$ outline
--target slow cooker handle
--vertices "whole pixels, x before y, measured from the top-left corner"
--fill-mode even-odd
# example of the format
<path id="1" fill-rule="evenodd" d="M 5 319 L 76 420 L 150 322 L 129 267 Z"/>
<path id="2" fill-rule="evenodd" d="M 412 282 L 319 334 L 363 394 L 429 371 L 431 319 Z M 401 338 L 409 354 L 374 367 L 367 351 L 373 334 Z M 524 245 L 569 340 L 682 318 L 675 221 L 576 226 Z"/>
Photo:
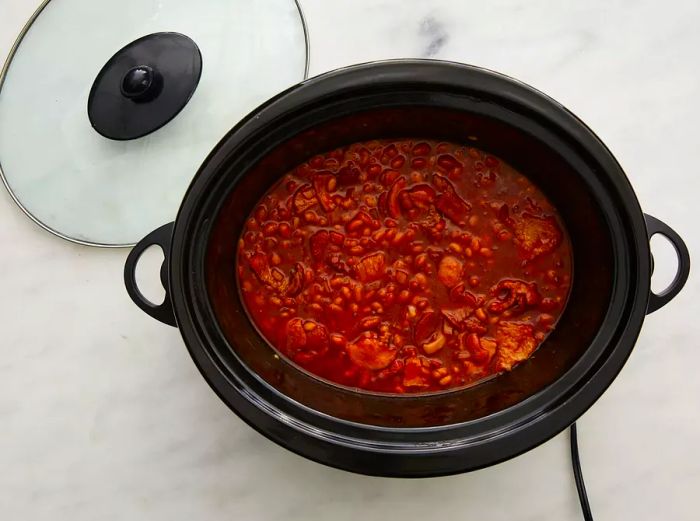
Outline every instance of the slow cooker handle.
<path id="1" fill-rule="evenodd" d="M 152 317 L 166 324 L 177 327 L 169 291 L 168 271 L 170 247 L 174 223 L 172 222 L 155 230 L 142 239 L 131 251 L 126 260 L 124 270 L 124 280 L 127 292 L 135 304 Z M 136 265 L 144 251 L 152 245 L 157 245 L 163 250 L 164 260 L 161 266 L 160 273 L 161 282 L 165 291 L 164 302 L 158 305 L 151 302 L 142 294 L 138 287 L 135 276 Z"/>
<path id="2" fill-rule="evenodd" d="M 690 258 L 688 249 L 681 237 L 671 228 L 667 224 L 652 216 L 645 214 L 648 239 L 650 240 L 657 233 L 662 235 L 668 239 L 673 246 L 677 255 L 678 261 L 678 268 L 674 279 L 671 283 L 665 290 L 658 294 L 650 291 L 649 299 L 647 309 L 647 314 L 652 313 L 662 307 L 675 297 L 683 287 L 688 279 L 690 268 Z M 652 260 L 652 273 L 653 271 L 653 258 Z"/>

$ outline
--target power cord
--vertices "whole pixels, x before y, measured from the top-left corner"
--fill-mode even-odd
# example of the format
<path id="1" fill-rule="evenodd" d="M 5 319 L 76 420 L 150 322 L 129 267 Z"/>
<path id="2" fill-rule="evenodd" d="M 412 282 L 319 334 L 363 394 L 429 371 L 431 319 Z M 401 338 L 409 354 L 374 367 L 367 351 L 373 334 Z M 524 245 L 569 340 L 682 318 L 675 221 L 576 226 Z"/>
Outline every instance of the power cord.
<path id="1" fill-rule="evenodd" d="M 576 424 L 575 423 L 570 426 L 570 440 L 571 456 L 573 472 L 583 515 L 584 521 L 593 521 L 593 519 L 586 491 L 579 455 Z"/>

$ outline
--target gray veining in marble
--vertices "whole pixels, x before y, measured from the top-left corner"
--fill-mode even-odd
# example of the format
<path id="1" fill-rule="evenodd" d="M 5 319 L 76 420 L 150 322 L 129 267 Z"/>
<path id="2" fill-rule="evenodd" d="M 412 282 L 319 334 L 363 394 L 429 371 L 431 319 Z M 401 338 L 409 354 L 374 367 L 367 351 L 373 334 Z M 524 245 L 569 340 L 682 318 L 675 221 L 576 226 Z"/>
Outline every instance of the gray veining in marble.
<path id="1" fill-rule="evenodd" d="M 43 521 L 238 519 L 248 521 L 392 520 L 578 521 L 581 517 L 569 466 L 567 437 L 563 434 L 515 460 L 468 475 L 417 481 L 361 477 L 324 467 L 298 457 L 264 439 L 232 414 L 209 389 L 190 359 L 175 329 L 156 323 L 133 306 L 122 287 L 122 267 L 126 252 L 96 250 L 67 244 L 38 229 L 15 208 L 7 193 L 0 193 L 0 519 Z M 556 98 L 588 123 L 612 150 L 628 174 L 644 210 L 670 223 L 687 241 L 692 254 L 700 252 L 698 132 L 700 117 L 700 64 L 699 1 L 631 1 L 551 2 L 543 0 L 466 1 L 462 0 L 302 0 L 312 39 L 311 74 L 373 59 L 427 56 L 473 63 L 517 77 Z M 648 317 L 630 360 L 608 391 L 579 421 L 582 460 L 596 520 L 698 520 L 697 494 L 700 489 L 700 418 L 699 279 L 693 272 L 686 288 L 671 305 Z M 0 55 L 5 53 L 38 0 L 0 0 Z M 655 246 L 658 277 L 668 277 L 673 267 L 672 254 Z M 148 258 L 142 274 L 147 291 L 155 292 L 157 257 Z"/>
<path id="2" fill-rule="evenodd" d="M 420 33 L 428 42 L 420 57 L 430 58 L 435 57 L 447 43 L 449 38 L 444 26 L 441 22 L 432 16 L 428 16 L 420 22 Z"/>

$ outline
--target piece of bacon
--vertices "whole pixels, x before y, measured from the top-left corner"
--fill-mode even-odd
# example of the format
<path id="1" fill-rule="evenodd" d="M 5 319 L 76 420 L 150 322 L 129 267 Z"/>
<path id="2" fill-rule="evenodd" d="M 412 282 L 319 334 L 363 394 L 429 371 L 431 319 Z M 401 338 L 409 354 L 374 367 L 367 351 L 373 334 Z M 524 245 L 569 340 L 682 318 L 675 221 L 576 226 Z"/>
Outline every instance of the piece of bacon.
<path id="1" fill-rule="evenodd" d="M 386 368 L 396 357 L 396 350 L 391 347 L 377 338 L 368 337 L 364 337 L 355 342 L 347 343 L 346 350 L 351 360 L 356 364 L 367 369 L 377 370 Z"/>
<path id="2" fill-rule="evenodd" d="M 316 195 L 321 205 L 325 211 L 330 212 L 334 210 L 336 206 L 331 195 L 328 190 L 328 185 L 335 177 L 331 172 L 327 172 L 316 174 L 313 178 L 313 185 L 316 192 Z"/>
<path id="3" fill-rule="evenodd" d="M 312 320 L 306 320 L 296 316 L 288 321 L 286 327 L 286 348 L 288 353 L 294 355 L 302 352 L 309 355 L 321 355 L 327 351 L 329 344 L 329 335 L 326 326 Z"/>
<path id="4" fill-rule="evenodd" d="M 319 203 L 316 193 L 311 184 L 304 184 L 295 193 L 293 197 L 293 207 L 297 214 L 301 214 Z"/>
<path id="5" fill-rule="evenodd" d="M 495 336 L 498 347 L 495 362 L 497 369 L 502 370 L 509 370 L 519 362 L 525 360 L 533 353 L 537 346 L 537 342 L 534 336 L 534 329 L 532 325 L 524 323 L 507 321 L 500 321 Z"/>
<path id="6" fill-rule="evenodd" d="M 459 329 L 463 328 L 463 323 L 469 316 L 474 309 L 466 306 L 457 308 L 453 309 L 442 309 L 441 312 L 445 318 L 454 328 Z"/>
<path id="7" fill-rule="evenodd" d="M 462 348 L 468 351 L 470 355 L 469 358 L 470 362 L 480 365 L 484 365 L 488 363 L 494 355 L 496 353 L 497 343 L 494 339 L 485 337 L 481 338 L 477 333 L 472 332 L 470 333 L 462 333 L 460 336 L 460 343 Z"/>
<path id="8" fill-rule="evenodd" d="M 488 304 L 488 311 L 499 314 L 507 310 L 522 312 L 528 308 L 538 305 L 541 301 L 541 297 L 538 291 L 536 283 L 528 283 L 520 280 L 508 279 L 503 279 L 496 284 L 489 292 L 493 298 Z"/>
<path id="9" fill-rule="evenodd" d="M 523 257 L 527 260 L 531 260 L 542 255 L 552 252 L 562 242 L 562 233 L 554 217 L 550 216 L 542 217 L 531 214 L 524 211 L 520 217 L 514 219 L 514 233 L 516 242 Z"/>
<path id="10" fill-rule="evenodd" d="M 358 279 L 363 282 L 370 282 L 384 277 L 386 260 L 385 259 L 385 254 L 381 252 L 377 252 L 372 254 L 364 256 L 360 260 L 355 266 L 355 271 Z"/>
<path id="11" fill-rule="evenodd" d="M 434 203 L 436 195 L 435 190 L 425 183 L 416 185 L 415 185 L 409 189 L 405 190 L 409 197 L 413 206 L 422 210 L 426 210 Z"/>
<path id="12" fill-rule="evenodd" d="M 436 208 L 444 215 L 457 225 L 462 226 L 466 225 L 466 218 L 472 207 L 458 195 L 452 183 L 446 178 L 436 173 L 433 177 L 433 184 L 440 192 L 436 200 Z"/>
<path id="13" fill-rule="evenodd" d="M 423 343 L 440 325 L 440 315 L 436 312 L 431 310 L 423 313 L 416 323 L 414 330 L 414 339 L 417 344 Z"/>
<path id="14" fill-rule="evenodd" d="M 439 281 L 447 287 L 452 288 L 459 284 L 462 278 L 463 267 L 463 263 L 456 257 L 449 255 L 442 258 L 439 264 L 437 276 Z"/>
<path id="15" fill-rule="evenodd" d="M 405 187 L 407 183 L 405 177 L 399 177 L 394 181 L 389 190 L 386 198 L 387 212 L 388 215 L 393 218 L 398 218 L 400 215 L 399 194 Z"/>
<path id="16" fill-rule="evenodd" d="M 322 262 L 325 257 L 326 250 L 330 241 L 330 236 L 328 230 L 319 230 L 310 236 L 309 243 L 310 251 L 311 255 L 316 262 Z"/>

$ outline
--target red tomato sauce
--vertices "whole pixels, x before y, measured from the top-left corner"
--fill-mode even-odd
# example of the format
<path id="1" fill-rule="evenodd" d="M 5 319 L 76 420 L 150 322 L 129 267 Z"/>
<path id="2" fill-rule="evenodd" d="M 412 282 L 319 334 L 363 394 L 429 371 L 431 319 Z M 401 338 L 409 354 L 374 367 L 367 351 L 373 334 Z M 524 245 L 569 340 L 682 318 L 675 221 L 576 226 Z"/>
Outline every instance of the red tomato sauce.
<path id="1" fill-rule="evenodd" d="M 555 209 L 534 184 L 503 161 L 476 148 L 450 143 L 418 140 L 380 141 L 355 144 L 314 157 L 285 175 L 257 203 L 239 239 L 237 268 L 242 298 L 250 316 L 265 338 L 283 355 L 311 373 L 335 383 L 375 392 L 402 393 L 430 392 L 463 386 L 510 369 L 531 356 L 555 325 L 564 308 L 572 279 L 571 244 Z"/>

